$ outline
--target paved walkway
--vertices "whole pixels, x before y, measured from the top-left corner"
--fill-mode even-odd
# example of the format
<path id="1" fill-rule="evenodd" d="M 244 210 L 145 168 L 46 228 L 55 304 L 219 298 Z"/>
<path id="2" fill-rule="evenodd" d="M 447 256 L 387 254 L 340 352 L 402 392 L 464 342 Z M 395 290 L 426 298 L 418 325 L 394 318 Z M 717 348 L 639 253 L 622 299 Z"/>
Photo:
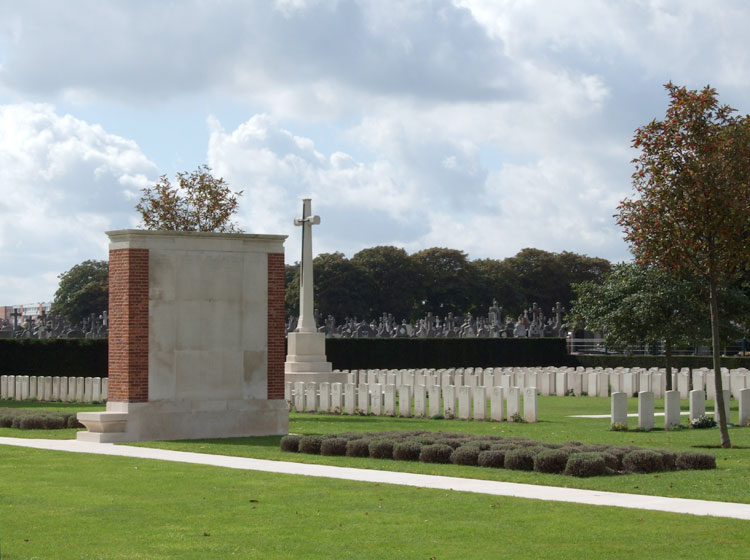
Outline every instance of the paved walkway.
<path id="1" fill-rule="evenodd" d="M 596 419 L 611 418 L 611 414 L 599 414 L 595 415 L 571 415 L 568 417 L 575 418 L 583 418 Z M 655 412 L 654 415 L 656 417 L 664 417 L 666 413 L 662 412 Z M 689 415 L 689 411 L 683 411 L 679 413 L 681 416 L 685 416 Z M 628 413 L 627 416 L 630 417 L 638 417 L 638 413 Z M 705 413 L 708 414 L 715 414 L 711 410 Z"/>
<path id="2" fill-rule="evenodd" d="M 255 459 L 109 444 L 83 442 L 75 440 L 49 440 L 0 437 L 0 444 L 49 450 L 120 456 L 198 464 L 237 469 L 380 483 L 459 491 L 522 498 L 649 510 L 750 520 L 750 504 L 743 504 L 597 491 L 450 477 L 330 466 Z"/>

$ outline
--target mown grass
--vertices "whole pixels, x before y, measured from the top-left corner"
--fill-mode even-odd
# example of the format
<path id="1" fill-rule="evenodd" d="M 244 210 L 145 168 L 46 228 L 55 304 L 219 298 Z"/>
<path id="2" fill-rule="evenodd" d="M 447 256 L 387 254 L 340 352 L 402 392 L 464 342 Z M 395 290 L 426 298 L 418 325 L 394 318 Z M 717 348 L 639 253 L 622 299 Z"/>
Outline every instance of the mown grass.
<path id="1" fill-rule="evenodd" d="M 538 440 L 551 442 L 576 441 L 672 449 L 680 451 L 697 450 L 713 453 L 717 459 L 717 469 L 709 471 L 680 471 L 651 474 L 639 474 L 581 479 L 559 475 L 443 464 L 429 464 L 364 458 L 328 457 L 282 452 L 279 447 L 280 436 L 255 438 L 232 438 L 167 442 L 142 442 L 135 445 L 205 453 L 372 469 L 440 475 L 640 494 L 746 503 L 750 503 L 750 428 L 731 428 L 730 435 L 735 448 L 726 450 L 718 448 L 719 438 L 718 429 L 698 430 L 688 429 L 663 431 L 663 419 L 656 418 L 657 429 L 650 432 L 636 432 L 636 418 L 629 419 L 630 432 L 609 432 L 609 419 L 571 418 L 579 414 L 605 414 L 609 413 L 610 399 L 596 397 L 539 397 L 540 423 L 526 423 L 490 422 L 290 413 L 290 432 L 305 434 L 320 434 L 398 430 L 421 430 L 462 432 L 508 436 L 523 436 Z M 76 430 L 26 430 L 0 429 L 0 436 L 65 439 L 74 439 Z M 70 403 L 38 403 L 49 408 L 60 406 L 69 407 Z M 79 405 L 80 410 L 101 410 L 102 406 Z M 637 411 L 637 399 L 630 399 L 628 405 L 631 412 Z M 656 400 L 656 409 L 661 411 L 664 401 Z M 732 415 L 736 418 L 736 402 L 732 401 Z M 0 401 L 1 407 L 12 401 Z M 683 408 L 687 410 L 687 401 L 683 401 Z"/>
<path id="2" fill-rule="evenodd" d="M 443 464 L 429 464 L 366 458 L 330 457 L 282 452 L 279 447 L 280 437 L 252 438 L 234 438 L 172 442 L 143 442 L 135 445 L 266 459 L 461 477 L 630 493 L 733 502 L 750 503 L 750 428 L 731 428 L 730 433 L 735 449 L 719 449 L 719 429 L 696 430 L 686 429 L 663 431 L 663 419 L 656 418 L 657 428 L 650 432 L 635 431 L 638 419 L 630 418 L 630 432 L 609 432 L 609 419 L 573 418 L 569 415 L 588 414 L 608 414 L 610 399 L 594 397 L 539 397 L 540 423 L 502 423 L 470 421 L 290 413 L 290 432 L 308 435 L 350 432 L 369 432 L 395 430 L 426 430 L 529 437 L 535 440 L 553 442 L 575 441 L 671 449 L 681 451 L 698 450 L 716 454 L 717 469 L 709 471 L 678 471 L 653 474 L 637 474 L 581 479 L 560 475 Z M 637 411 L 637 400 L 632 398 L 628 406 Z M 664 404 L 657 400 L 657 411 Z"/>
<path id="3" fill-rule="evenodd" d="M 91 412 L 104 411 L 106 407 L 102 404 L 78 403 L 48 402 L 43 402 L 34 400 L 18 401 L 10 399 L 0 399 L 0 408 L 8 408 L 38 410 L 58 410 L 82 412 Z M 76 435 L 77 429 L 42 430 L 23 430 L 7 428 L 0 428 L 0 436 L 9 437 L 51 439 L 75 439 Z"/>
<path id="4" fill-rule="evenodd" d="M 3 559 L 35 558 L 74 559 L 86 558 L 129 559 L 179 558 L 347 558 L 358 559 L 405 558 L 409 559 L 540 558 L 578 559 L 583 557 L 621 559 L 647 556 L 651 558 L 746 558 L 748 521 L 540 501 L 237 470 L 149 460 L 76 454 L 0 446 L 0 553 Z"/>

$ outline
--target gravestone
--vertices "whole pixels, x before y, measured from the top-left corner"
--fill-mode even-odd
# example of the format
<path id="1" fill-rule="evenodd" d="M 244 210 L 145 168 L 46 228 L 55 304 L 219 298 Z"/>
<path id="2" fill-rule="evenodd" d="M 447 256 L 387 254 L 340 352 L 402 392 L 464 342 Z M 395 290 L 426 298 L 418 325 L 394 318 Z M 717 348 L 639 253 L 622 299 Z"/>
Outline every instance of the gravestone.
<path id="1" fill-rule="evenodd" d="M 638 428 L 647 431 L 654 429 L 654 396 L 652 392 L 646 391 L 642 391 L 638 393 Z"/>
<path id="2" fill-rule="evenodd" d="M 627 414 L 627 403 L 628 395 L 623 392 L 613 392 L 611 396 L 611 426 L 618 424 L 627 426 L 628 419 Z"/>
<path id="3" fill-rule="evenodd" d="M 679 426 L 681 421 L 680 414 L 680 391 L 676 390 L 665 391 L 664 401 L 665 409 L 665 430 L 669 429 L 673 426 Z"/>
<path id="4" fill-rule="evenodd" d="M 705 392 L 701 389 L 695 389 L 689 392 L 689 419 L 692 421 L 704 415 L 706 411 L 705 402 Z"/>

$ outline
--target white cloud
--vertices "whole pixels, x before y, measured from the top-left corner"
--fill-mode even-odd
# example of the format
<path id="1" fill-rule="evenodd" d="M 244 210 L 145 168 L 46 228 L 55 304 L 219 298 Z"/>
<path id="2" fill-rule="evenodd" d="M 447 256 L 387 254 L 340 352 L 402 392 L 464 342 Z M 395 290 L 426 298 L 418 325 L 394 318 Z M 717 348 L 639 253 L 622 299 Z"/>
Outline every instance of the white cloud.
<path id="1" fill-rule="evenodd" d="M 524 246 L 573 251 L 619 260 L 628 256 L 612 217 L 617 202 L 630 192 L 630 142 L 635 128 L 663 114 L 667 101 L 661 86 L 670 79 L 696 88 L 711 82 L 726 102 L 747 113 L 750 74 L 746 44 L 750 13 L 743 0 L 725 0 L 720 8 L 700 0 L 615 2 L 599 1 L 534 2 L 509 0 L 357 0 L 191 1 L 169 4 L 140 0 L 82 1 L 71 4 L 32 1 L 0 4 L 0 102 L 9 103 L 0 122 L 0 189 L 0 249 L 4 258 L 37 252 L 51 263 L 63 255 L 69 264 L 98 244 L 103 228 L 129 226 L 138 192 L 160 173 L 151 160 L 168 169 L 208 163 L 236 189 L 244 189 L 239 220 L 246 231 L 297 234 L 292 224 L 303 196 L 313 196 L 313 208 L 324 220 L 315 233 L 315 250 L 352 252 L 379 244 L 397 244 L 413 251 L 438 245 L 463 249 L 473 257 L 508 257 Z M 14 103 L 31 99 L 57 104 L 77 117 L 59 115 L 50 106 Z M 298 240 L 291 237 L 286 253 L 296 259 Z M 207 137 L 202 135 L 205 116 L 211 113 Z M 105 122 L 107 131 L 90 123 Z"/>
<path id="2" fill-rule="evenodd" d="M 105 132 L 101 127 L 84 122 L 69 115 L 58 115 L 52 106 L 41 104 L 0 105 L 0 259 L 3 263 L 3 300 L 10 304 L 51 298 L 56 288 L 56 275 L 87 258 L 106 259 L 107 240 L 103 231 L 135 226 L 134 193 L 156 175 L 156 168 L 133 142 Z"/>
<path id="3" fill-rule="evenodd" d="M 359 96 L 385 95 L 416 96 L 426 100 L 457 99 L 489 99 L 505 95 L 508 83 L 498 79 L 498 71 L 512 66 L 467 10 L 443 0 L 416 3 L 384 2 L 380 0 L 300 2 L 186 2 L 175 4 L 128 1 L 99 2 L 91 0 L 70 4 L 28 2 L 0 7 L 0 17 L 14 22 L 0 27 L 0 42 L 8 45 L 0 71 L 0 85 L 12 91 L 50 95 L 64 94 L 67 100 L 85 104 L 97 99 L 131 102 L 137 99 L 153 104 L 191 93 L 216 91 L 265 104 L 300 115 L 323 111 L 352 109 Z"/>

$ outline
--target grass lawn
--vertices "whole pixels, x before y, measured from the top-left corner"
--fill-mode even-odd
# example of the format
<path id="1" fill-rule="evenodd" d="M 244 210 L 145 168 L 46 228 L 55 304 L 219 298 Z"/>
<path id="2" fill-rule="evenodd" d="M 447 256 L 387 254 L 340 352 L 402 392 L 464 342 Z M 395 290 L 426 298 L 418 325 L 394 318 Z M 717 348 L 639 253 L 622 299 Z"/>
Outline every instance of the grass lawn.
<path id="1" fill-rule="evenodd" d="M 243 558 L 540 558 L 554 552 L 555 558 L 631 558 L 646 555 L 655 558 L 746 558 L 748 521 L 557 503 L 255 472 L 116 457 L 93 456 L 0 446 L 0 558 L 220 558 L 232 556 Z M 609 420 L 570 418 L 571 414 L 607 414 L 610 399 L 589 397 L 539 397 L 540 422 L 534 424 L 290 414 L 290 430 L 295 433 L 320 434 L 350 431 L 429 430 L 525 436 L 538 440 L 625 444 L 680 450 L 699 449 L 716 454 L 718 469 L 710 471 L 687 471 L 584 479 L 524 472 L 358 458 L 312 456 L 280 452 L 278 437 L 143 443 L 138 445 L 251 457 L 637 493 L 750 503 L 750 428 L 734 428 L 729 431 L 736 449 L 704 449 L 719 444 L 718 429 L 639 432 L 609 432 Z M 73 438 L 76 430 L 36 431 L 0 429 L 0 436 Z M 101 406 L 71 405 L 81 410 L 103 410 Z M 39 403 L 46 408 L 62 408 L 69 404 Z"/>
<path id="2" fill-rule="evenodd" d="M 589 443 L 603 443 L 672 449 L 682 451 L 694 449 L 715 454 L 718 468 L 710 471 L 683 471 L 588 478 L 584 479 L 559 475 L 443 464 L 431 464 L 363 458 L 328 457 L 282 452 L 279 447 L 280 437 L 234 438 L 164 442 L 143 442 L 135 445 L 187 451 L 268 459 L 473 478 L 664 496 L 746 503 L 750 503 L 750 428 L 732 428 L 729 433 L 736 448 L 726 450 L 718 448 L 719 429 L 696 430 L 688 429 L 663 431 L 663 419 L 656 418 L 657 429 L 650 432 L 635 431 L 636 419 L 630 418 L 630 432 L 609 432 L 609 419 L 570 418 L 571 414 L 608 414 L 610 399 L 596 397 L 539 397 L 540 423 L 487 422 L 290 413 L 290 432 L 305 434 L 323 434 L 355 431 L 418 430 L 465 432 L 527 437 L 542 441 L 560 442 L 574 440 Z M 0 437 L 46 437 L 58 439 L 73 439 L 76 430 L 20 430 L 0 428 Z M 101 406 L 64 403 L 36 403 L 46 408 L 78 406 L 81 410 L 103 410 Z M 629 399 L 629 410 L 637 411 L 637 399 Z M 663 409 L 663 400 L 656 400 L 656 411 Z M 736 417 L 736 401 L 732 401 L 732 415 Z M 13 401 L 0 401 L 2 407 Z"/>
<path id="3" fill-rule="evenodd" d="M 569 504 L 255 472 L 118 457 L 93 456 L 0 446 L 0 550 L 3 560 L 29 558 L 79 559 L 216 558 L 405 558 L 430 559 L 540 558 L 552 555 L 557 559 L 600 558 L 747 558 L 747 521 Z"/>
<path id="4" fill-rule="evenodd" d="M 663 419 L 656 419 L 657 429 L 650 432 L 609 432 L 609 419 L 570 418 L 576 414 L 605 414 L 609 412 L 609 399 L 594 397 L 539 397 L 540 423 L 504 423 L 363 416 L 323 415 L 290 413 L 290 432 L 305 434 L 323 434 L 356 431 L 418 430 L 465 432 L 509 436 L 523 436 L 542 441 L 560 442 L 574 440 L 589 443 L 603 443 L 672 449 L 680 451 L 698 450 L 716 454 L 717 469 L 709 471 L 675 471 L 648 475 L 638 474 L 584 479 L 559 475 L 453 465 L 420 463 L 362 458 L 326 457 L 282 452 L 279 448 L 279 437 L 255 438 L 236 438 L 171 442 L 145 442 L 136 445 L 188 451 L 269 459 L 462 477 L 665 496 L 746 503 L 750 503 L 750 428 L 732 428 L 729 433 L 736 448 L 726 450 L 714 447 L 720 442 L 718 429 L 696 430 L 688 429 L 663 431 Z M 637 411 L 637 399 L 630 399 L 629 406 Z M 630 426 L 634 431 L 638 421 L 631 417 Z M 656 400 L 657 412 L 664 402 Z"/>

